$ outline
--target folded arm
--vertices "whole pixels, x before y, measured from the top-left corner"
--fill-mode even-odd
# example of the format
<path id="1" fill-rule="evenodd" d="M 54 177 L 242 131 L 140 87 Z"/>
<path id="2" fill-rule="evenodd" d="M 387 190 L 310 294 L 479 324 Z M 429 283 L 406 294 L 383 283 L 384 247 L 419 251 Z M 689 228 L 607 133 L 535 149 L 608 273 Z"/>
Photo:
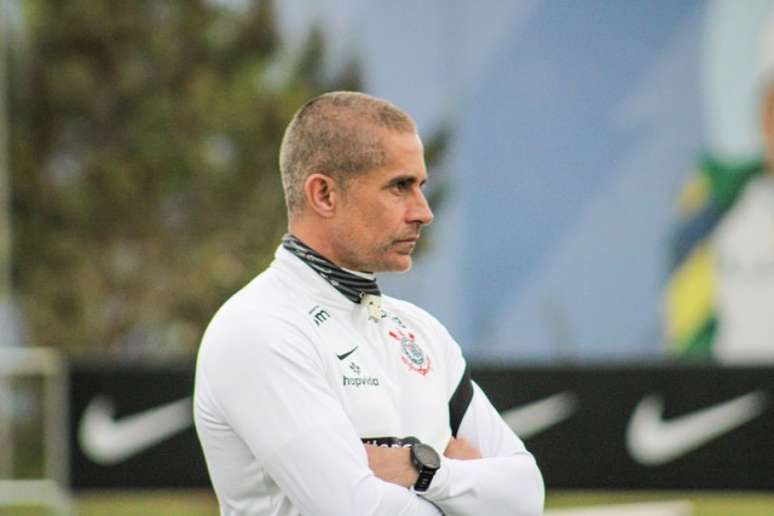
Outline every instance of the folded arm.
<path id="1" fill-rule="evenodd" d="M 446 516 L 466 516 L 485 513 L 489 516 L 537 516 L 543 514 L 544 488 L 542 477 L 533 456 L 527 451 L 522 442 L 505 423 L 479 387 L 473 382 L 473 396 L 459 427 L 457 437 L 466 441 L 480 452 L 482 458 L 463 460 L 446 457 L 442 458 L 442 464 L 424 497 L 438 506 Z"/>
<path id="2" fill-rule="evenodd" d="M 420 495 L 436 504 L 446 516 L 471 516 L 481 514 L 492 516 L 537 516 L 543 514 L 544 489 L 541 475 L 534 459 L 526 450 L 523 444 L 504 423 L 483 392 L 477 385 L 471 383 L 473 395 L 458 429 L 457 438 L 452 438 L 444 453 L 441 467 L 436 473 L 428 490 Z M 411 486 L 416 482 L 417 472 L 411 465 L 408 448 L 380 448 L 366 445 L 371 468 L 379 478 L 397 485 Z"/>
<path id="3" fill-rule="evenodd" d="M 313 516 L 395 516 L 400 515 L 437 516 L 441 513 L 432 503 L 419 497 L 408 489 L 379 479 L 369 467 L 366 451 L 342 407 L 325 378 L 325 365 L 312 344 L 290 327 L 268 335 L 268 341 L 261 342 L 236 335 L 228 344 L 228 352 L 220 353 L 212 362 L 207 386 L 229 426 L 244 442 L 265 472 L 302 514 Z M 270 331 L 263 327 L 259 333 L 264 339 Z"/>

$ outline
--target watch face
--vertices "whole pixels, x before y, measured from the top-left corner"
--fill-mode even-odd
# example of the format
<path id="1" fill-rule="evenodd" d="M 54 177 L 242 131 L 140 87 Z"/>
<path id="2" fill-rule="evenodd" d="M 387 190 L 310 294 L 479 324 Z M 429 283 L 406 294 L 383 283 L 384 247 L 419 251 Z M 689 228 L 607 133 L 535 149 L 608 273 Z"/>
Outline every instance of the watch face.
<path id="1" fill-rule="evenodd" d="M 418 444 L 413 447 L 414 455 L 420 463 L 426 467 L 433 469 L 437 469 L 440 468 L 440 458 L 437 452 L 431 447 L 425 444 Z"/>

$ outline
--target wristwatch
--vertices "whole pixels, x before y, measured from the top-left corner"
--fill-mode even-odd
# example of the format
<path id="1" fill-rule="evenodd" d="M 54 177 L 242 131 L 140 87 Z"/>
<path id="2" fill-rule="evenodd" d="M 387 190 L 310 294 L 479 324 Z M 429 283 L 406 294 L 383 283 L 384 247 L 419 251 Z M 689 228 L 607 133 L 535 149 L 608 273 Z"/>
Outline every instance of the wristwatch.
<path id="1" fill-rule="evenodd" d="M 419 442 L 410 446 L 410 455 L 412 464 L 419 473 L 418 478 L 413 488 L 416 492 L 423 492 L 427 490 L 436 472 L 441 466 L 440 456 L 432 447 L 423 443 Z"/>

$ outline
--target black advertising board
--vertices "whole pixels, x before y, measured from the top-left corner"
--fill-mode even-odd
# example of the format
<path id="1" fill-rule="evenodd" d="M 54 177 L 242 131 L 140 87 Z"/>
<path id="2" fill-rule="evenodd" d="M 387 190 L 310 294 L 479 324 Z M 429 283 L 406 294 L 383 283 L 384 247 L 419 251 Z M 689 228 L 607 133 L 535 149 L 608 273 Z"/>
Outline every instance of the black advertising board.
<path id="1" fill-rule="evenodd" d="M 70 414 L 71 483 L 74 488 L 147 488 L 206 487 L 210 485 L 202 452 L 195 434 L 191 410 L 194 374 L 193 364 L 169 366 L 120 366 L 92 363 L 71 365 L 70 389 L 71 397 Z"/>
<path id="2" fill-rule="evenodd" d="M 506 418 L 513 407 L 522 408 L 559 397 L 562 402 L 539 416 L 525 435 L 525 442 L 540 464 L 547 486 L 556 488 L 652 489 L 774 489 L 774 368 L 651 367 L 604 368 L 554 369 L 478 370 L 474 376 Z"/>
<path id="3" fill-rule="evenodd" d="M 474 368 L 473 375 L 509 424 L 515 429 L 538 460 L 548 488 L 657 489 L 774 489 L 774 368 L 725 368 L 682 366 L 539 368 Z M 74 488 L 118 488 L 207 487 L 210 483 L 191 419 L 191 396 L 193 388 L 193 365 L 124 367 L 82 363 L 71 365 L 71 418 L 70 429 L 72 481 Z"/>

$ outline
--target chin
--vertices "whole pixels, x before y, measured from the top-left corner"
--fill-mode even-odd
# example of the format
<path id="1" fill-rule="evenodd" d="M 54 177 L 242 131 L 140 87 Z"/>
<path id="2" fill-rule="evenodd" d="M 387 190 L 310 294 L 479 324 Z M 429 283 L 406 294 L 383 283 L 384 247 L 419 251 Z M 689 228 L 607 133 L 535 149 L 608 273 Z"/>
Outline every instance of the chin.
<path id="1" fill-rule="evenodd" d="M 412 268 L 413 262 L 411 256 L 406 255 L 401 257 L 392 264 L 393 266 L 389 269 L 393 272 L 408 272 Z"/>

